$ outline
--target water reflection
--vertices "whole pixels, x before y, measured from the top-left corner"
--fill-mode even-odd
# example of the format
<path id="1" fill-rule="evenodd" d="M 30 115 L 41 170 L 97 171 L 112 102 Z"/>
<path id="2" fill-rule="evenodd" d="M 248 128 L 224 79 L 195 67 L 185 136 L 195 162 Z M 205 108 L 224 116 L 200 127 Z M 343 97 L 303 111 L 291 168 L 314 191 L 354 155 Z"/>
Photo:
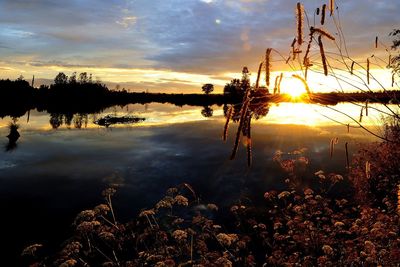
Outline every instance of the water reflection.
<path id="1" fill-rule="evenodd" d="M 208 118 L 208 117 L 212 117 L 213 115 L 213 109 L 209 106 L 204 106 L 204 107 L 201 111 L 202 116 Z"/>
<path id="2" fill-rule="evenodd" d="M 228 132 L 228 128 L 230 120 L 234 122 L 238 122 L 235 140 L 230 158 L 232 160 L 234 159 L 237 153 L 238 148 L 241 134 L 245 139 L 245 143 L 247 154 L 247 163 L 249 167 L 252 162 L 252 148 L 251 131 L 252 117 L 256 120 L 265 117 L 269 113 L 270 105 L 268 102 L 262 101 L 252 100 L 254 101 L 245 101 L 244 103 L 233 105 L 224 105 L 224 115 L 226 119 L 226 122 L 224 127 L 223 140 L 226 141 Z"/>
<path id="3" fill-rule="evenodd" d="M 244 114 L 251 126 L 245 124 L 239 133 L 244 136 L 244 145 L 254 139 L 252 168 L 248 168 L 245 161 L 247 149 L 238 149 L 237 161 L 230 161 L 229 156 L 236 137 L 242 106 L 234 105 L 199 107 L 185 106 L 181 108 L 171 105 L 152 104 L 147 106 L 139 105 L 109 109 L 97 114 L 65 114 L 31 111 L 29 124 L 25 118 L 18 121 L 20 128 L 13 126 L 14 130 L 9 127 L 11 121 L 14 126 L 18 122 L 10 118 L 0 119 L 0 135 L 20 142 L 17 150 L 11 154 L 0 150 L 0 208 L 11 219 L 0 221 L 0 229 L 17 229 L 20 233 L 18 240 L 15 236 L 15 231 L 6 231 L 3 242 L 7 246 L 2 250 L 5 255 L 17 255 L 27 243 L 38 242 L 39 238 L 56 239 L 55 244 L 59 244 L 64 238 L 60 229 L 68 229 L 76 213 L 99 203 L 100 193 L 104 186 L 102 181 L 105 175 L 117 172 L 125 179 L 125 185 L 119 192 L 116 209 L 121 220 L 128 219 L 141 208 L 152 206 L 169 187 L 186 182 L 191 184 L 203 198 L 223 206 L 243 197 L 260 196 L 268 189 L 283 187 L 285 174 L 271 159 L 277 150 L 290 151 L 304 147 L 308 148 L 306 156 L 310 159 L 310 170 L 345 171 L 343 143 L 348 142 L 350 151 L 355 151 L 355 140 L 361 140 L 353 130 L 348 134 L 346 128 L 325 126 L 335 124 L 323 118 L 311 127 L 301 120 L 307 110 L 318 109 L 316 105 L 282 104 L 278 106 L 266 103 L 252 104 Z M 115 130 L 105 130 L 93 122 L 107 115 L 145 117 L 147 121 L 137 124 L 112 126 Z M 329 143 L 332 137 L 339 137 L 340 143 L 332 160 L 329 154 Z M 230 127 L 227 131 L 227 144 L 221 143 L 221 135 L 226 117 L 231 117 Z M 212 117 L 204 117 L 201 110 L 212 110 Z M 17 137 L 18 131 L 23 138 L 23 143 Z M 26 218 L 31 218 L 30 223 L 26 225 Z"/>
<path id="4" fill-rule="evenodd" d="M 8 142 L 5 147 L 6 152 L 11 151 L 17 148 L 17 141 L 20 137 L 20 134 L 18 130 L 19 128 L 19 126 L 16 121 L 14 121 L 10 123 L 9 128 L 9 133 L 6 137 L 8 138 Z"/>

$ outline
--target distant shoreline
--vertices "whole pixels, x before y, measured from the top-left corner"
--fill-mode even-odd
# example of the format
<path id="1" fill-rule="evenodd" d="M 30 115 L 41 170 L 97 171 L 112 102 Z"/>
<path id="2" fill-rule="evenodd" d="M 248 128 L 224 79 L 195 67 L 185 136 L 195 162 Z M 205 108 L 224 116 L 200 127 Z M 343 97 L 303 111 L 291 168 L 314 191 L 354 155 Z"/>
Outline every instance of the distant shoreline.
<path id="1" fill-rule="evenodd" d="M 191 106 L 206 106 L 230 104 L 240 104 L 242 99 L 239 95 L 234 96 L 227 94 L 180 94 L 156 93 L 117 91 L 110 90 L 104 85 L 95 83 L 70 85 L 71 84 L 53 85 L 50 87 L 37 89 L 32 87 L 25 81 L 17 81 L 2 80 L 0 83 L 0 117 L 10 116 L 13 117 L 20 117 L 30 110 L 45 111 L 49 113 L 65 113 L 69 114 L 82 113 L 97 113 L 102 111 L 107 108 L 118 105 L 123 106 L 131 104 L 166 103 L 178 106 L 190 105 Z M 289 95 L 285 94 L 276 95 L 272 94 L 259 93 L 256 91 L 251 94 L 254 102 L 269 102 L 273 103 L 288 102 L 297 102 L 314 103 L 326 105 L 335 105 L 341 102 L 350 102 L 389 103 L 399 103 L 400 97 L 400 91 L 392 91 L 368 93 L 316 93 L 309 95 L 304 95 L 299 98 L 293 98 Z"/>

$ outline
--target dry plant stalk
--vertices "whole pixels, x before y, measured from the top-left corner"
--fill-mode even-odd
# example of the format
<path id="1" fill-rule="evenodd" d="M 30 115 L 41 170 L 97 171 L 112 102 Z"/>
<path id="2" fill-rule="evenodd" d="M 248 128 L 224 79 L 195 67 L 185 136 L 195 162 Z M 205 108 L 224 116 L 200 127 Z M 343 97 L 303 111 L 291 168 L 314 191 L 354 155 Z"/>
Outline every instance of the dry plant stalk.
<path id="1" fill-rule="evenodd" d="M 226 121 L 224 128 L 223 137 L 223 141 L 226 141 L 227 139 L 229 123 L 233 113 L 233 106 L 231 106 L 228 111 Z"/>
<path id="2" fill-rule="evenodd" d="M 249 114 L 247 121 L 247 141 L 246 145 L 247 155 L 247 162 L 248 166 L 251 166 L 252 162 L 252 147 L 251 130 L 251 120 L 252 116 L 250 115 Z"/>
<path id="3" fill-rule="evenodd" d="M 323 4 L 322 8 L 321 17 L 321 25 L 324 25 L 325 21 L 326 11 L 326 4 Z"/>
<path id="4" fill-rule="evenodd" d="M 350 124 L 348 122 L 347 127 L 347 133 L 351 132 L 350 131 Z"/>
<path id="5" fill-rule="evenodd" d="M 346 159 L 346 166 L 348 170 L 350 167 L 349 157 L 348 148 L 348 142 L 346 142 L 345 145 Z"/>
<path id="6" fill-rule="evenodd" d="M 270 79 L 271 63 L 271 56 L 272 48 L 268 48 L 266 51 L 266 55 L 265 59 L 266 67 L 265 65 L 266 69 L 266 84 L 268 88 L 270 84 Z"/>
<path id="7" fill-rule="evenodd" d="M 294 38 L 291 44 L 291 47 L 294 48 L 294 46 L 297 40 L 295 39 L 297 38 Z"/>
<path id="8" fill-rule="evenodd" d="M 328 39 L 335 40 L 335 37 L 327 31 L 326 30 L 321 28 L 317 28 L 311 27 L 314 34 L 314 32 L 316 32 L 328 38 Z"/>
<path id="9" fill-rule="evenodd" d="M 395 79 L 395 75 L 393 72 L 392 77 L 392 87 L 394 87 Z"/>
<path id="10" fill-rule="evenodd" d="M 256 87 L 257 90 L 259 88 L 259 84 L 261 72 L 263 64 L 263 62 L 260 62 L 257 74 Z"/>
<path id="11" fill-rule="evenodd" d="M 237 131 L 234 145 L 230 158 L 230 160 L 233 160 L 235 157 L 237 152 L 240 139 L 240 137 L 244 123 L 246 113 L 247 115 L 248 104 L 249 106 L 249 101 L 247 98 L 247 92 L 246 94 L 246 100 L 245 100 L 241 109 L 241 115 L 238 128 Z"/>
<path id="12" fill-rule="evenodd" d="M 367 60 L 367 84 L 370 84 L 370 62 L 368 57 Z"/>
<path id="13" fill-rule="evenodd" d="M 360 124 L 362 122 L 363 114 L 364 106 L 362 107 L 361 108 L 359 120 Z"/>
<path id="14" fill-rule="evenodd" d="M 308 57 L 311 47 L 312 40 L 314 32 L 314 27 L 310 27 L 310 31 L 308 44 L 307 47 L 306 52 L 303 59 L 303 64 L 306 68 L 307 66 L 306 61 L 308 58 Z"/>
<path id="15" fill-rule="evenodd" d="M 335 145 L 338 144 L 339 140 L 336 136 L 335 138 L 332 138 L 330 142 L 330 157 L 332 158 L 333 156 Z"/>
<path id="16" fill-rule="evenodd" d="M 305 88 L 306 91 L 309 96 L 311 95 L 311 90 L 310 90 L 306 80 L 301 77 L 301 76 L 294 74 L 291 76 L 298 79 L 304 84 Z"/>
<path id="17" fill-rule="evenodd" d="M 325 55 L 321 34 L 318 38 L 318 43 L 320 50 L 321 57 L 324 71 L 324 75 L 327 76 L 328 74 L 327 60 Z"/>
<path id="18" fill-rule="evenodd" d="M 400 184 L 398 185 L 397 198 L 397 212 L 400 216 Z"/>
<path id="19" fill-rule="evenodd" d="M 334 0 L 330 0 L 330 16 L 332 16 L 334 12 L 335 6 L 335 1 Z"/>
<path id="20" fill-rule="evenodd" d="M 276 94 L 278 87 L 279 76 L 276 76 L 274 86 L 273 94 Z"/>
<path id="21" fill-rule="evenodd" d="M 277 90 L 278 88 L 277 93 L 280 94 L 280 90 L 281 92 L 280 87 L 283 77 L 283 73 L 281 73 L 279 77 L 280 77 L 279 80 Z"/>
<path id="22" fill-rule="evenodd" d="M 299 46 L 301 46 L 303 42 L 303 23 L 304 19 L 303 15 L 304 13 L 304 9 L 301 3 L 299 2 L 298 1 L 296 8 L 297 27 L 297 42 Z"/>
<path id="23" fill-rule="evenodd" d="M 365 116 L 368 116 L 368 105 L 369 101 L 368 98 L 365 102 Z"/>
<path id="24" fill-rule="evenodd" d="M 368 180 L 371 176 L 371 165 L 369 161 L 366 161 L 365 166 L 365 173 Z"/>
<path id="25" fill-rule="evenodd" d="M 353 60 L 351 66 L 351 72 L 350 70 L 351 75 L 353 75 L 354 67 L 355 62 Z"/>

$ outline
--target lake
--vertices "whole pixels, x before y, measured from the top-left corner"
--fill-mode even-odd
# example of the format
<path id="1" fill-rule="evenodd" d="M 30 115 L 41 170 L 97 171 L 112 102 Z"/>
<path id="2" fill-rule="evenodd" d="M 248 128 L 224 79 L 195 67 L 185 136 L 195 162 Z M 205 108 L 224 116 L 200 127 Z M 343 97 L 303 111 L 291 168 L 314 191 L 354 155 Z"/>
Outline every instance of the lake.
<path id="1" fill-rule="evenodd" d="M 126 221 L 134 216 L 142 209 L 154 205 L 167 189 L 185 182 L 191 185 L 199 196 L 206 201 L 215 203 L 221 207 L 228 207 L 238 199 L 247 198 L 256 203 L 261 200 L 264 191 L 283 188 L 285 175 L 272 159 L 276 151 L 290 152 L 297 149 L 306 148 L 305 156 L 310 160 L 310 174 L 322 169 L 327 172 L 346 173 L 344 145 L 348 141 L 350 154 L 355 153 L 359 144 L 377 140 L 361 129 L 353 128 L 348 132 L 346 124 L 355 125 L 351 119 L 328 108 L 309 104 L 282 103 L 270 105 L 268 115 L 252 122 L 253 165 L 247 167 L 246 152 L 242 141 L 235 160 L 229 160 L 238 123 L 231 123 L 228 132 L 228 140 L 224 143 L 221 138 L 225 121 L 223 106 L 213 106 L 208 108 L 187 106 L 181 107 L 164 104 L 133 105 L 109 108 L 100 114 L 65 116 L 32 111 L 24 116 L 17 119 L 20 136 L 14 149 L 7 149 L 8 124 L 13 120 L 8 117 L 0 119 L 0 206 L 3 215 L 0 221 L 2 254 L 6 256 L 5 262 L 15 262 L 24 247 L 33 243 L 56 247 L 69 236 L 75 215 L 81 210 L 91 208 L 102 201 L 101 192 L 109 183 L 118 183 L 122 185 L 115 196 L 115 210 L 119 221 Z M 119 116 L 132 115 L 145 118 L 145 121 L 129 125 L 115 125 L 105 128 L 93 122 L 108 114 Z M 363 121 L 371 130 L 379 132 L 380 113 L 372 108 L 380 109 L 379 105 L 371 105 L 369 116 Z M 350 104 L 340 104 L 332 107 L 345 112 L 358 120 L 360 107 Z M 339 141 L 334 152 L 333 158 L 330 158 L 330 140 L 337 137 Z"/>

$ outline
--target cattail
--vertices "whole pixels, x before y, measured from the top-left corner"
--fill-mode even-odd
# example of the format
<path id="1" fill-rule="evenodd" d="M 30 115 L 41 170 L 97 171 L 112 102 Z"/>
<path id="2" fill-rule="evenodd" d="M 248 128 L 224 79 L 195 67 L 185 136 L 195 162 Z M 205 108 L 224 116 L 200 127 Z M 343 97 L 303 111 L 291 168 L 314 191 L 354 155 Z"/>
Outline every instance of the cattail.
<path id="1" fill-rule="evenodd" d="M 251 130 L 251 115 L 249 115 L 247 121 L 247 142 L 246 146 L 247 152 L 247 162 L 248 166 L 251 166 L 252 162 L 252 147 Z"/>
<path id="2" fill-rule="evenodd" d="M 299 2 L 298 1 L 296 9 L 297 25 L 297 43 L 300 45 L 302 45 L 303 41 L 303 17 L 304 9 L 301 3 Z"/>
<path id="3" fill-rule="evenodd" d="M 346 159 L 346 166 L 348 170 L 350 167 L 349 159 L 348 148 L 348 142 L 346 142 L 345 145 Z"/>
<path id="4" fill-rule="evenodd" d="M 336 137 L 334 138 L 332 138 L 330 142 L 330 156 L 332 159 L 334 150 L 336 144 L 338 144 L 338 138 Z"/>
<path id="5" fill-rule="evenodd" d="M 270 78 L 271 62 L 270 64 L 271 60 L 271 55 L 272 49 L 270 48 L 269 47 L 266 51 L 266 56 L 265 60 L 266 64 L 266 84 L 268 88 L 270 84 Z"/>
<path id="6" fill-rule="evenodd" d="M 316 15 L 319 15 L 320 11 L 320 8 L 317 8 L 316 11 Z"/>
<path id="7" fill-rule="evenodd" d="M 332 16 L 334 12 L 335 6 L 335 1 L 334 0 L 330 0 L 330 16 Z"/>
<path id="8" fill-rule="evenodd" d="M 260 88 L 259 87 L 259 84 L 261 72 L 263 64 L 263 62 L 260 62 L 257 75 L 256 84 L 256 89 Z"/>
<path id="9" fill-rule="evenodd" d="M 29 123 L 30 119 L 30 109 L 28 110 L 27 119 L 27 123 Z"/>
<path id="10" fill-rule="evenodd" d="M 361 107 L 360 116 L 359 121 L 361 124 L 363 116 L 363 111 L 364 107 Z"/>
<path id="11" fill-rule="evenodd" d="M 369 100 L 367 99 L 365 102 L 365 116 L 368 116 L 368 104 Z"/>
<path id="12" fill-rule="evenodd" d="M 318 42 L 320 50 L 321 57 L 324 71 L 324 75 L 326 76 L 328 75 L 328 71 L 327 62 L 325 54 L 321 35 L 318 38 Z"/>
<path id="13" fill-rule="evenodd" d="M 228 129 L 230 120 L 232 116 L 233 112 L 233 106 L 230 106 L 227 113 L 226 123 L 225 123 L 223 135 L 223 141 L 226 141 L 227 139 Z"/>
<path id="14" fill-rule="evenodd" d="M 323 4 L 321 14 L 321 25 L 324 25 L 325 21 L 326 9 L 326 4 Z"/>
<path id="15" fill-rule="evenodd" d="M 311 90 L 310 90 L 308 85 L 305 79 L 304 80 L 301 76 L 294 74 L 293 73 L 292 77 L 296 78 L 303 82 L 306 91 L 309 96 L 311 95 Z"/>
<path id="16" fill-rule="evenodd" d="M 34 87 L 35 78 L 34 74 L 33 76 L 31 84 L 31 87 Z"/>
<path id="17" fill-rule="evenodd" d="M 350 124 L 348 122 L 347 127 L 347 133 L 351 132 L 350 131 Z"/>
<path id="18" fill-rule="evenodd" d="M 313 32 L 316 32 L 328 38 L 328 39 L 335 40 L 335 37 L 324 29 L 318 28 L 313 28 Z"/>
<path id="19" fill-rule="evenodd" d="M 245 118 L 245 116 L 247 113 L 247 109 L 249 104 L 249 100 L 247 98 L 243 105 L 241 109 L 241 115 L 238 128 L 237 130 L 236 137 L 234 145 L 230 159 L 232 160 L 235 158 L 237 151 L 243 126 Z"/>
<path id="20" fill-rule="evenodd" d="M 366 161 L 365 166 L 365 173 L 368 180 L 371 176 L 371 165 L 369 161 Z"/>
<path id="21" fill-rule="evenodd" d="M 367 60 L 367 84 L 370 84 L 370 62 L 368 57 Z"/>
<path id="22" fill-rule="evenodd" d="M 353 60 L 351 66 L 351 72 L 350 70 L 351 75 L 353 75 L 354 67 L 355 62 Z"/>
<path id="23" fill-rule="evenodd" d="M 375 41 L 375 48 L 378 48 L 378 36 L 376 36 Z"/>
<path id="24" fill-rule="evenodd" d="M 277 93 L 280 94 L 280 87 L 283 77 L 283 73 L 281 73 L 280 76 L 277 88 Z"/>

